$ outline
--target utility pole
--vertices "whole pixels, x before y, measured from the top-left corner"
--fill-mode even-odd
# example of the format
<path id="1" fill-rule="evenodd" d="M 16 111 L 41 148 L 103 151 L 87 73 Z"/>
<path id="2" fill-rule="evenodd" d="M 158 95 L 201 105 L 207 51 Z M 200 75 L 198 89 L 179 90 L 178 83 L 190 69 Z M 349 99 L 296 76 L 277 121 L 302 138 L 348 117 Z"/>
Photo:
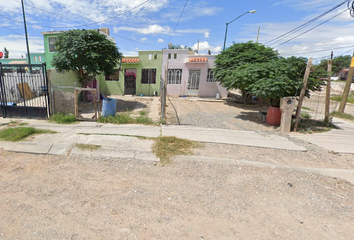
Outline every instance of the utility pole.
<path id="1" fill-rule="evenodd" d="M 342 97 L 340 105 L 338 111 L 340 113 L 344 113 L 344 111 L 348 97 L 350 90 L 352 79 L 354 75 L 354 53 L 353 51 L 353 56 L 351 62 L 348 74 L 345 86 Z"/>
<path id="2" fill-rule="evenodd" d="M 25 13 L 24 4 L 24 0 L 21 0 L 23 15 L 24 23 L 25 33 L 26 43 L 27 49 L 28 63 L 31 64 L 31 60 L 29 48 L 28 38 L 27 29 L 26 22 Z M 32 70 L 30 66 L 30 71 Z"/>
<path id="3" fill-rule="evenodd" d="M 260 27 L 258 29 L 257 38 L 256 42 L 258 43 L 259 41 Z"/>
<path id="4" fill-rule="evenodd" d="M 312 65 L 313 58 L 310 58 L 308 61 L 304 77 L 303 81 L 303 85 L 301 90 L 298 104 L 296 113 L 294 129 L 294 132 L 296 132 L 300 115 L 302 105 L 306 90 L 307 86 L 307 84 L 310 72 Z"/>
<path id="5" fill-rule="evenodd" d="M 325 108 L 325 119 L 324 119 L 327 124 L 329 122 L 330 100 L 331 82 L 331 76 L 332 66 L 333 54 L 333 50 L 331 53 L 331 58 L 328 62 L 328 67 L 327 71 L 328 73 L 327 82 L 326 91 Z"/>

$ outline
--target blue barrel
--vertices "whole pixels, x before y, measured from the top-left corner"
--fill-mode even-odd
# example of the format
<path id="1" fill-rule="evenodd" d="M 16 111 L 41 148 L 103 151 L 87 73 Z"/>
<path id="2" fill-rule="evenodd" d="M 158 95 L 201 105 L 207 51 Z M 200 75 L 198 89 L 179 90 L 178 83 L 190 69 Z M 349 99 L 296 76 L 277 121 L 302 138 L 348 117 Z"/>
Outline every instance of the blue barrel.
<path id="1" fill-rule="evenodd" d="M 102 108 L 102 116 L 105 117 L 111 116 L 115 116 L 116 112 L 116 103 L 117 99 L 109 98 L 105 98 L 107 99 L 103 99 Z"/>

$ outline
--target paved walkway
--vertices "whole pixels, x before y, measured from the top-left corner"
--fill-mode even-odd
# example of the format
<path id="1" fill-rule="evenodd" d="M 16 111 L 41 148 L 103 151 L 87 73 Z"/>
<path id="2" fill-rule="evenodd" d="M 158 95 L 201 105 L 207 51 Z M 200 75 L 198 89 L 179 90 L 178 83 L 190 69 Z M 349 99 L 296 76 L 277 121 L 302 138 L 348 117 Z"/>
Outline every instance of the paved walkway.
<path id="1" fill-rule="evenodd" d="M 196 141 L 217 143 L 241 145 L 248 146 L 299 151 L 307 151 L 304 147 L 297 145 L 289 140 L 288 138 L 276 135 L 258 133 L 253 131 L 247 131 L 205 128 L 195 127 L 190 126 L 172 125 L 167 126 L 135 125 L 131 124 L 125 125 L 103 124 L 94 122 L 82 122 L 70 125 L 60 125 L 51 123 L 45 120 L 40 120 L 26 119 L 21 121 L 28 123 L 28 126 L 34 127 L 40 129 L 49 129 L 57 132 L 75 135 L 80 134 L 101 134 L 102 141 L 106 143 L 104 135 L 137 136 L 149 137 L 168 136 L 175 136 Z M 45 152 L 45 146 L 50 146 L 51 138 L 47 141 L 42 143 L 41 150 L 37 150 L 40 152 Z M 0 124 L 5 124 L 11 121 L 7 119 L 0 118 Z M 60 141 L 63 143 L 62 148 L 68 148 L 65 144 L 65 138 Z M 11 143 L 11 148 L 16 146 L 24 143 Z M 26 151 L 34 147 L 35 144 L 31 143 L 28 148 L 26 147 Z M 6 145 L 3 141 L 1 144 Z M 8 147 L 10 143 L 7 143 Z"/>
<path id="2" fill-rule="evenodd" d="M 307 151 L 304 147 L 297 145 L 285 137 L 269 134 L 264 134 L 251 131 L 246 131 L 219 129 L 204 128 L 178 125 L 170 126 L 121 125 L 105 124 L 93 122 L 82 122 L 70 125 L 60 125 L 51 123 L 45 120 L 22 119 L 21 121 L 26 123 L 30 126 L 40 129 L 49 129 L 59 133 L 51 135 L 46 134 L 37 136 L 29 141 L 13 142 L 0 141 L 0 148 L 10 151 L 42 154 L 65 155 L 70 154 L 70 156 L 101 157 L 127 158 L 145 162 L 157 162 L 158 160 L 151 150 L 152 145 L 152 141 L 140 139 L 132 136 L 154 137 L 163 136 L 174 136 L 196 141 L 269 148 L 296 151 Z M 354 123 L 345 121 L 338 119 L 334 119 L 334 123 L 342 129 L 319 134 L 307 134 L 291 133 L 290 138 L 298 138 L 335 152 L 354 153 Z M 319 174 L 340 178 L 348 181 L 354 184 L 354 170 L 330 169 L 299 167 L 286 166 L 243 160 L 201 157 L 195 156 L 183 156 L 183 160 L 215 162 L 228 164 L 247 165 L 259 167 L 272 167 Z M 99 149 L 94 151 L 82 151 L 74 145 L 77 144 L 94 144 L 103 146 Z M 4 128 L 12 119 L 0 118 L 0 129 Z M 175 160 L 182 159 L 178 155 Z"/>
<path id="3" fill-rule="evenodd" d="M 45 139 L 41 142 L 26 142 L 12 143 L 0 142 L 0 146 L 7 150 L 13 149 L 14 151 L 23 149 L 24 152 L 32 151 L 36 153 L 42 153 L 63 154 L 69 150 L 75 141 L 80 142 L 86 139 L 99 139 L 100 145 L 108 145 L 108 142 L 120 141 L 122 136 L 141 136 L 145 137 L 174 136 L 196 141 L 259 147 L 297 151 L 306 151 L 305 148 L 296 144 L 289 139 L 296 138 L 304 140 L 334 152 L 345 153 L 354 153 L 354 122 L 350 122 L 339 119 L 334 119 L 334 123 L 341 128 L 324 133 L 314 134 L 309 134 L 291 133 L 289 138 L 269 133 L 265 133 L 250 131 L 219 129 L 197 127 L 181 125 L 154 126 L 148 125 L 123 125 L 105 124 L 93 122 L 81 122 L 69 125 L 62 125 L 51 123 L 45 120 L 23 119 L 20 121 L 28 123 L 29 126 L 41 129 L 49 129 L 60 133 L 58 136 Z M 0 118 L 0 128 L 11 121 L 11 119 L 5 118 Z M 86 135 L 95 135 L 95 137 L 89 137 Z M 65 139 L 71 139 L 70 144 Z M 35 139 L 41 139 L 39 136 Z M 86 136 L 80 138 L 79 136 Z"/>
<path id="4" fill-rule="evenodd" d="M 304 140 L 311 143 L 334 152 L 343 153 L 350 153 L 354 154 L 354 122 L 348 121 L 343 120 L 338 118 L 334 118 L 333 123 L 341 129 L 334 129 L 328 132 L 313 134 L 309 134 L 291 133 L 290 136 L 293 137 Z"/>

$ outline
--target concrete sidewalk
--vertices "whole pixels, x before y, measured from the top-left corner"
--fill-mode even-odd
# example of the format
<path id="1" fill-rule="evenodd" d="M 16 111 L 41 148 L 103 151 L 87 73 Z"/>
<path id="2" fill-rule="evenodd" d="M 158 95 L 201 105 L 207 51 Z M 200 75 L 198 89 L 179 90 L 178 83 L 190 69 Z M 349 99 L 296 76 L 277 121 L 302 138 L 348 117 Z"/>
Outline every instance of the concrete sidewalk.
<path id="1" fill-rule="evenodd" d="M 331 131 L 322 133 L 313 134 L 309 134 L 291 133 L 290 136 L 296 138 L 318 145 L 318 146 L 329 150 L 334 152 L 341 153 L 349 153 L 354 154 L 354 122 L 342 120 L 344 119 L 334 118 L 332 122 L 335 125 L 339 127 L 339 129 L 332 129 Z"/>
<path id="2" fill-rule="evenodd" d="M 102 145 L 115 141 L 123 136 L 140 136 L 147 137 L 170 136 L 174 136 L 195 141 L 217 143 L 258 147 L 299 151 L 307 151 L 304 147 L 295 144 L 285 137 L 269 134 L 263 134 L 252 131 L 245 131 L 221 129 L 203 128 L 190 126 L 176 125 L 161 126 L 141 125 L 132 125 L 134 124 L 123 125 L 105 124 L 93 122 L 81 122 L 69 125 L 60 125 L 51 123 L 45 120 L 23 119 L 20 121 L 28 123 L 28 126 L 40 129 L 49 129 L 65 135 L 61 135 L 61 140 L 56 137 L 52 137 L 43 140 L 43 142 L 39 142 L 40 136 L 35 137 L 37 142 L 1 143 L 5 150 L 8 150 L 38 153 L 60 154 L 70 151 L 68 150 L 76 140 L 79 144 L 83 140 L 77 136 L 84 136 L 83 139 L 90 138 L 87 135 L 93 134 L 95 139 L 101 139 L 98 141 Z M 0 118 L 0 125 L 8 123 L 12 120 Z M 69 145 L 67 139 L 72 139 Z M 57 139 L 55 142 L 53 139 Z"/>

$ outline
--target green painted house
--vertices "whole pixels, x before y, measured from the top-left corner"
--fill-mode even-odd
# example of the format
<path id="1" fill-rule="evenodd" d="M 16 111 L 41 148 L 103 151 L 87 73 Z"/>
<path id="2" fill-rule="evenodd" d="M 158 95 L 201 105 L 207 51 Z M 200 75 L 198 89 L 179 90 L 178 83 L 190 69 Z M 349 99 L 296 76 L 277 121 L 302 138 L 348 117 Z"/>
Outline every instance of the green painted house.
<path id="1" fill-rule="evenodd" d="M 139 51 L 138 56 L 134 57 L 127 57 L 122 59 L 119 70 L 113 76 L 95 76 L 96 80 L 99 84 L 100 90 L 106 95 L 124 95 L 128 94 L 135 95 L 142 95 L 147 96 L 158 95 L 160 91 L 160 81 L 162 65 L 162 51 Z M 44 40 L 44 57 L 46 60 L 49 78 L 53 86 L 68 86 L 81 85 L 75 72 L 71 71 L 69 72 L 65 71 L 60 73 L 56 71 L 51 62 L 55 53 L 55 42 L 58 36 L 64 32 L 62 31 L 52 31 L 50 32 L 42 32 Z M 107 28 L 99 29 L 102 34 L 106 34 L 113 42 L 115 40 L 109 36 L 109 31 Z M 95 87 L 97 83 L 88 83 L 87 86 L 91 87 Z"/>
<path id="2" fill-rule="evenodd" d="M 122 59 L 121 66 L 118 73 L 114 76 L 108 76 L 100 78 L 100 86 L 103 92 L 109 95 L 142 95 L 147 96 L 158 95 L 160 91 L 160 82 L 162 66 L 162 51 L 139 51 L 138 56 L 134 57 L 126 57 Z"/>

